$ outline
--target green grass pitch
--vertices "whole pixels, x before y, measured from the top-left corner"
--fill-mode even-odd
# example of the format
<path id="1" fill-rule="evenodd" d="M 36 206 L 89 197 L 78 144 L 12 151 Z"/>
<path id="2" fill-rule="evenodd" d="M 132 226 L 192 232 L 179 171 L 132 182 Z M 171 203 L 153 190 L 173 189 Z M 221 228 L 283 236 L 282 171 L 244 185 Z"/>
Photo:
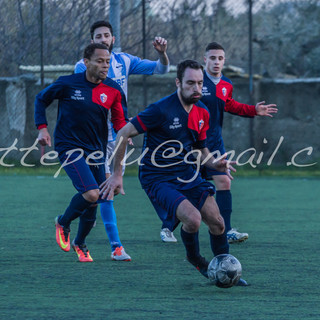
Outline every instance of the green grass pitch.
<path id="1" fill-rule="evenodd" d="M 244 279 L 251 283 L 250 288 L 236 287 L 228 289 L 220 289 L 212 285 L 185 260 L 185 252 L 179 235 L 180 229 L 174 231 L 179 243 L 168 244 L 160 242 L 160 223 L 136 177 L 125 177 L 125 196 L 118 196 L 115 201 L 120 236 L 126 250 L 132 257 L 132 262 L 113 262 L 110 258 L 110 250 L 99 212 L 96 226 L 86 240 L 94 262 L 86 264 L 78 263 L 75 252 L 64 253 L 55 242 L 54 217 L 63 212 L 75 191 L 68 178 L 63 175 L 55 179 L 51 176 L 1 175 L 1 200 L 0 217 L 1 237 L 0 250 L 1 256 L 0 319 L 122 319 L 217 319 L 259 320 L 306 319 L 320 319 L 319 233 L 320 227 L 320 179 L 261 177 L 236 177 L 233 183 L 233 226 L 250 234 L 247 242 L 230 246 L 230 253 L 236 256 L 242 263 Z M 206 226 L 202 225 L 200 232 L 201 253 L 208 259 L 212 258 Z M 71 238 L 75 235 L 78 222 L 74 222 L 71 228 Z"/>

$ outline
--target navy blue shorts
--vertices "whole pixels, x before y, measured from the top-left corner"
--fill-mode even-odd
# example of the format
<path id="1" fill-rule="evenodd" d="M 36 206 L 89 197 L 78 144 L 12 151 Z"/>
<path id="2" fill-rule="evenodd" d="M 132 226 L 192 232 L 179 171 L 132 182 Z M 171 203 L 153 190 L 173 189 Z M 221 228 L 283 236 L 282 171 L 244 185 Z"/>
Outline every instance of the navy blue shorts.
<path id="1" fill-rule="evenodd" d="M 190 189 L 182 190 L 178 190 L 174 183 L 166 182 L 155 183 L 147 189 L 145 191 L 156 210 L 159 217 L 162 221 L 166 221 L 166 224 L 171 231 L 172 231 L 176 228 L 180 221 L 176 218 L 176 212 L 177 208 L 182 201 L 186 199 L 190 201 L 194 207 L 200 211 L 206 200 L 208 196 L 213 196 L 215 193 L 215 187 L 209 182 L 203 180 L 200 184 Z"/>
<path id="2" fill-rule="evenodd" d="M 77 191 L 81 194 L 94 189 L 99 189 L 99 185 L 106 179 L 105 174 L 105 170 L 104 165 L 90 165 L 86 163 L 86 159 L 83 157 L 81 157 L 77 160 L 76 160 L 79 156 L 80 153 L 74 152 L 69 158 L 65 153 L 59 154 L 59 159 L 64 169 L 71 180 L 73 184 Z"/>

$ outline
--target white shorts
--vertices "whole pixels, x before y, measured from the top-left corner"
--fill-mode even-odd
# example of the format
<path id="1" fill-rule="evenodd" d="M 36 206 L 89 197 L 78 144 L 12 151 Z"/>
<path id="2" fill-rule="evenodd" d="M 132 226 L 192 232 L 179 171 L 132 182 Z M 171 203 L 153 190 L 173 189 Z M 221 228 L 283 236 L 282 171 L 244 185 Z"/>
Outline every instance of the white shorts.
<path id="1" fill-rule="evenodd" d="M 112 174 L 113 172 L 113 160 L 114 158 L 111 159 L 111 162 L 109 162 L 109 160 L 113 154 L 116 146 L 116 140 L 112 140 L 114 141 L 108 141 L 108 142 L 106 150 L 106 154 L 105 169 L 105 173 L 108 174 Z M 122 175 L 124 175 L 125 170 L 125 166 L 123 166 L 122 169 Z M 127 153 L 127 149 L 126 148 L 125 154 Z"/>

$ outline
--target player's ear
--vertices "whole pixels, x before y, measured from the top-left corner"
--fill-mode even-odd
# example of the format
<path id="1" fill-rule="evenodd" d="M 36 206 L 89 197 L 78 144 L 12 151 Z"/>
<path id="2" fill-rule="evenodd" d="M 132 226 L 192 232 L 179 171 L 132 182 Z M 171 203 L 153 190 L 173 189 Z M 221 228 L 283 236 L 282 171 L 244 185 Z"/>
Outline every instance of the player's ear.
<path id="1" fill-rule="evenodd" d="M 114 45 L 115 41 L 115 36 L 113 36 L 112 38 L 112 42 Z"/>
<path id="2" fill-rule="evenodd" d="M 89 59 L 85 58 L 83 60 L 86 67 L 87 67 L 89 63 Z"/>
<path id="3" fill-rule="evenodd" d="M 180 85 L 181 84 L 179 79 L 177 78 L 175 79 L 176 83 L 176 86 L 179 87 Z"/>

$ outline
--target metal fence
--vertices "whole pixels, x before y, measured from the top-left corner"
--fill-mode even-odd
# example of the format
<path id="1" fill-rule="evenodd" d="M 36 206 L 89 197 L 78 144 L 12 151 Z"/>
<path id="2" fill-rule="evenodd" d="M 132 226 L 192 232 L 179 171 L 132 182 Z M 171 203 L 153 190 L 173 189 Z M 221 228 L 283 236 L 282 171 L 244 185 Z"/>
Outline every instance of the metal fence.
<path id="1" fill-rule="evenodd" d="M 206 44 L 212 41 L 216 41 L 222 44 L 226 50 L 226 65 L 236 66 L 232 75 L 247 78 L 249 90 L 250 80 L 249 74 L 273 78 L 296 78 L 319 77 L 320 71 L 320 0 L 148 0 L 109 0 L 0 0 L 0 39 L 1 43 L 0 54 L 0 77 L 15 77 L 32 71 L 40 78 L 39 68 L 43 63 L 46 77 L 54 78 L 62 72 L 71 73 L 74 65 L 82 56 L 83 49 L 90 41 L 89 27 L 94 21 L 103 19 L 112 20 L 111 12 L 114 5 L 118 3 L 120 10 L 120 34 L 116 34 L 120 42 L 121 50 L 142 57 L 156 59 L 157 55 L 151 43 L 155 36 L 164 36 L 168 41 L 168 54 L 172 65 L 176 65 L 181 60 L 190 58 L 202 61 Z M 21 134 L 24 127 L 18 124 L 27 122 L 20 113 L 26 106 L 21 102 L 29 99 L 30 94 L 23 87 L 16 90 L 5 82 L 0 82 L 0 93 L 7 98 L 0 100 L 0 130 L 7 130 L 8 126 Z"/>
<path id="2" fill-rule="evenodd" d="M 303 77 L 318 76 L 320 69 L 320 41 L 318 36 L 320 32 L 320 6 L 318 0 L 191 0 L 186 1 L 172 0 L 127 1 L 85 0 L 30 0 L 26 1 L 16 0 L 1 0 L 0 13 L 1 22 L 0 35 L 2 46 L 0 53 L 0 76 L 14 76 L 22 73 L 18 66 L 25 65 L 32 66 L 41 64 L 41 43 L 40 32 L 43 25 L 43 59 L 44 65 L 72 65 L 81 58 L 83 49 L 90 41 L 89 27 L 95 20 L 110 19 L 110 3 L 120 3 L 121 17 L 121 50 L 143 57 L 143 46 L 145 42 L 145 55 L 151 59 L 157 57 L 150 43 L 156 34 L 168 38 L 168 52 L 172 64 L 178 63 L 181 59 L 193 58 L 201 61 L 206 44 L 213 40 L 222 43 L 227 53 L 227 63 L 240 67 L 249 73 L 250 24 L 249 11 L 251 2 L 252 14 L 252 71 L 265 76 L 276 77 L 287 75 Z M 143 7 L 145 11 L 145 38 L 143 38 Z M 43 23 L 41 25 L 41 11 L 43 15 Z"/>

